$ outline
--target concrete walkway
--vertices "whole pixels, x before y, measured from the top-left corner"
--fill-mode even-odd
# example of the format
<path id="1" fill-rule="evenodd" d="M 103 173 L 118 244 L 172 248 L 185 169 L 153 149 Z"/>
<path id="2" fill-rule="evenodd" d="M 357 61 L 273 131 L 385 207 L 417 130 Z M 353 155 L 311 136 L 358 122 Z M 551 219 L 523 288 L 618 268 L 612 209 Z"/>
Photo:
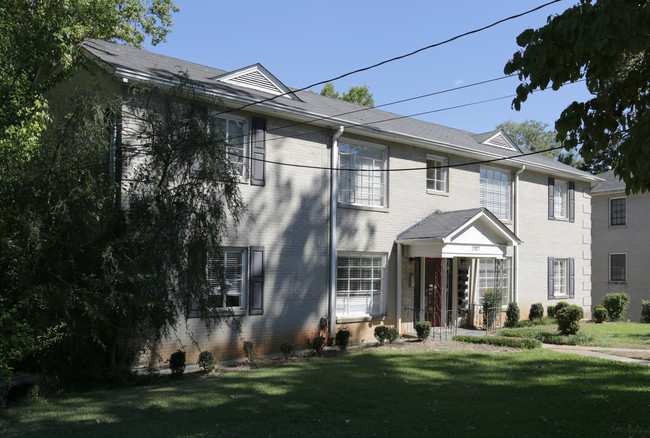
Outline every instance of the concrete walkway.
<path id="1" fill-rule="evenodd" d="M 627 348 L 605 347 L 579 346 L 564 345 L 543 344 L 543 348 L 558 352 L 583 356 L 595 357 L 619 362 L 645 364 L 650 366 L 650 360 L 640 359 L 615 355 L 615 353 L 627 353 L 631 355 L 637 354 L 641 356 L 649 354 L 647 349 L 633 349 Z"/>

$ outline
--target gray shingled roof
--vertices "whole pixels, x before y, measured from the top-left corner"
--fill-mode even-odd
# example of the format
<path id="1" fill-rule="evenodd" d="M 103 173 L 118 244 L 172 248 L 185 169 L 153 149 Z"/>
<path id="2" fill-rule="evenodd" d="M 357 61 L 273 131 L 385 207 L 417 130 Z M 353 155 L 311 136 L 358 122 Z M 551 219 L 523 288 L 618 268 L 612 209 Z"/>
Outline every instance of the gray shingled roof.
<path id="1" fill-rule="evenodd" d="M 504 157 L 517 155 L 517 152 L 480 143 L 496 132 L 476 134 L 423 121 L 376 109 L 368 109 L 355 104 L 309 92 L 293 90 L 298 100 L 280 97 L 273 99 L 276 111 L 278 106 L 287 113 L 315 114 L 333 118 L 338 125 L 359 126 L 367 132 L 371 132 L 409 137 L 424 142 L 442 143 L 449 147 L 463 148 L 479 156 L 499 156 Z M 259 100 L 274 96 L 263 92 L 215 81 L 216 78 L 226 73 L 225 71 L 119 44 L 98 40 L 87 40 L 83 46 L 89 53 L 108 66 L 116 70 L 128 71 L 132 74 L 164 79 L 171 79 L 178 76 L 179 72 L 186 72 L 190 78 L 203 86 L 208 90 L 225 93 L 243 98 Z M 593 180 L 591 175 L 541 155 L 536 154 L 515 159 L 520 164 L 526 164 L 556 172 L 572 174 L 576 179 Z"/>
<path id="2" fill-rule="evenodd" d="M 443 238 L 448 236 L 482 211 L 489 212 L 486 208 L 481 207 L 471 209 L 446 212 L 436 212 L 426 217 L 405 231 L 398 235 L 398 240 L 429 239 Z"/>
<path id="3" fill-rule="evenodd" d="M 626 185 L 624 181 L 619 179 L 619 177 L 615 175 L 613 169 L 599 174 L 597 176 L 605 180 L 597 187 L 592 190 L 592 194 L 596 194 L 600 193 L 620 191 L 625 191 Z"/>

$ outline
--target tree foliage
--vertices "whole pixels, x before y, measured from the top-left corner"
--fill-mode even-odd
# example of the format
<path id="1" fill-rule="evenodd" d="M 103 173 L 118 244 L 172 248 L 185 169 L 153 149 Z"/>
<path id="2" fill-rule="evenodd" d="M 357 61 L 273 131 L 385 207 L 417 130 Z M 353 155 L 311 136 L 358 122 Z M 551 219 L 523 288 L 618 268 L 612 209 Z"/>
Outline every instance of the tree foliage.
<path id="1" fill-rule="evenodd" d="M 321 91 L 320 94 L 327 97 L 334 98 L 361 105 L 370 107 L 374 107 L 374 103 L 373 94 L 369 92 L 369 88 L 367 85 L 350 87 L 349 92 L 344 92 L 342 96 L 335 90 L 332 83 L 328 82 L 324 86 Z"/>
<path id="2" fill-rule="evenodd" d="M 237 168 L 228 158 L 228 151 L 211 110 L 217 102 L 199 104 L 193 93 L 194 88 L 188 83 L 177 89 L 163 91 L 142 86 L 131 89 L 125 106 L 121 98 L 98 90 L 79 90 L 68 100 L 52 106 L 51 121 L 41 138 L 33 159 L 23 167 L 20 178 L 8 177 L 0 188 L 0 200 L 11 213 L 3 216 L 5 233 L 0 239 L 0 291 L 0 308 L 16 321 L 24 321 L 40 334 L 59 326 L 63 341 L 56 357 L 47 361 L 48 366 L 62 365 L 58 358 L 75 367 L 75 373 L 96 372 L 104 378 L 106 369 L 122 369 L 147 342 L 154 341 L 176 327 L 192 307 L 212 322 L 208 299 L 211 289 L 205 274 L 205 255 L 208 249 L 218 251 L 229 224 L 236 224 L 244 209 L 239 193 Z M 112 152 L 121 134 L 123 146 L 119 155 Z M 8 366 L 24 366 L 20 356 Z M 121 183 L 118 173 L 124 167 Z"/>
<path id="3" fill-rule="evenodd" d="M 567 150 L 580 146 L 580 153 L 591 166 L 601 163 L 612 165 L 615 173 L 625 181 L 628 192 L 643 192 L 650 189 L 650 147 L 647 140 L 650 136 L 650 37 L 650 3 L 646 0 L 580 0 L 580 3 L 559 15 L 549 17 L 546 25 L 538 29 L 527 29 L 517 37 L 517 44 L 524 49 L 515 53 L 504 69 L 506 74 L 517 73 L 522 82 L 517 88 L 517 95 L 513 101 L 513 107 L 518 110 L 531 93 L 550 87 L 554 90 L 584 78 L 588 89 L 594 97 L 586 102 L 574 102 L 565 109 L 556 122 L 557 138 Z"/>

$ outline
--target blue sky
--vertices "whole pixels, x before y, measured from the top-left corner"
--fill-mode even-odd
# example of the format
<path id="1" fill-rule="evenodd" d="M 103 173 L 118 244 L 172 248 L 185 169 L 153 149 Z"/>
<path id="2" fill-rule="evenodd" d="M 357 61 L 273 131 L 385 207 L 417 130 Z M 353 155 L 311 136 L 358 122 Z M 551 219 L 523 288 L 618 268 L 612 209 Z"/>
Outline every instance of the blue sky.
<path id="1" fill-rule="evenodd" d="M 447 39 L 541 5 L 545 0 L 492 1 L 478 0 L 435 1 L 339 0 L 326 2 L 277 0 L 240 2 L 176 1 L 181 11 L 174 16 L 174 27 L 165 44 L 147 48 L 155 52 L 230 71 L 259 62 L 287 86 L 301 88 Z M 352 85 L 369 85 L 376 105 L 503 76 L 503 67 L 517 49 L 516 36 L 524 30 L 544 25 L 549 15 L 560 13 L 575 4 L 577 0 L 565 0 L 481 32 L 365 72 L 350 76 L 334 83 L 336 90 L 345 91 Z M 552 127 L 563 109 L 574 100 L 582 101 L 590 97 L 584 84 L 572 84 L 558 91 L 549 90 L 535 94 L 524 103 L 521 112 L 510 108 L 512 98 L 419 116 L 423 120 L 477 133 L 489 131 L 502 121 L 540 120 Z M 405 116 L 514 94 L 518 79 L 511 78 L 489 84 L 383 108 Z M 322 86 L 312 88 L 318 92 Z"/>

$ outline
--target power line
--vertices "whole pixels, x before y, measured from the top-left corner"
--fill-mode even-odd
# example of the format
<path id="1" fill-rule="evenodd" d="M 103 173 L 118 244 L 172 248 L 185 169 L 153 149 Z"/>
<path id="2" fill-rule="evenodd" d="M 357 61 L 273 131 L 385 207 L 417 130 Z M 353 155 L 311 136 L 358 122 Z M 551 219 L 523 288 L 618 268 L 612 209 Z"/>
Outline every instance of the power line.
<path id="1" fill-rule="evenodd" d="M 457 35 L 446 40 L 423 47 L 403 55 L 398 56 L 361 68 L 342 74 L 338 76 L 309 85 L 299 89 L 292 90 L 267 98 L 246 104 L 242 106 L 224 111 L 220 114 L 236 111 L 273 100 L 280 97 L 300 91 L 304 91 L 313 87 L 338 80 L 351 75 L 365 71 L 399 60 L 412 56 L 416 54 L 454 41 L 463 37 L 483 31 L 496 26 L 504 22 L 512 20 L 526 15 L 546 7 L 552 4 L 559 2 L 563 0 L 553 0 L 524 12 L 504 18 L 485 26 Z"/>

